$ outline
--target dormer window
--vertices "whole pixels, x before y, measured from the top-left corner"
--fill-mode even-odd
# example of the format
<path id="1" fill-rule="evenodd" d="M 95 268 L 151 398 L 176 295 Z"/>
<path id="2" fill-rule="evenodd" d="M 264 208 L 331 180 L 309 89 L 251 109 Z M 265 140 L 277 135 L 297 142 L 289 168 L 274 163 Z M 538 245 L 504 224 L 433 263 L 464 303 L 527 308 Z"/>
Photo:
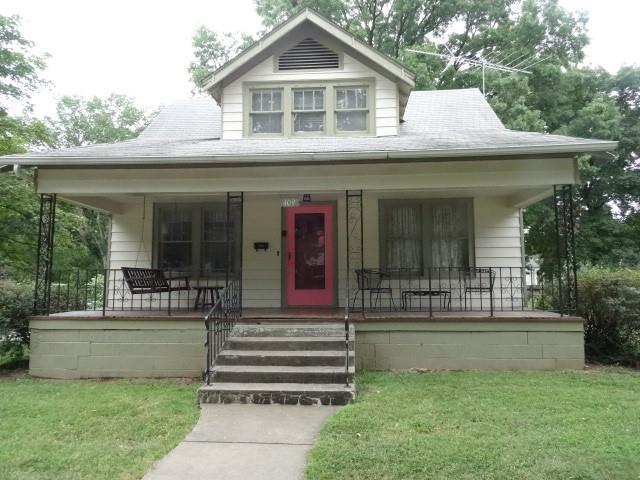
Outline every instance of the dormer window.
<path id="1" fill-rule="evenodd" d="M 325 132 L 325 89 L 293 89 L 293 102 L 292 111 L 293 129 L 294 133 L 315 132 Z"/>
<path id="2" fill-rule="evenodd" d="M 336 132 L 359 132 L 368 130 L 368 117 L 369 113 L 368 102 L 368 87 L 336 87 L 336 101 L 335 105 L 336 119 Z"/>
<path id="3" fill-rule="evenodd" d="M 290 137 L 371 135 L 376 133 L 375 108 L 375 79 L 358 79 L 354 81 L 296 81 L 284 81 L 280 84 L 274 83 L 249 83 L 243 87 L 243 133 L 245 137 L 256 136 L 281 136 Z"/>
<path id="4" fill-rule="evenodd" d="M 251 110 L 250 114 L 251 120 L 251 130 L 253 134 L 282 134 L 283 130 L 283 112 L 282 89 L 262 89 L 251 91 Z"/>

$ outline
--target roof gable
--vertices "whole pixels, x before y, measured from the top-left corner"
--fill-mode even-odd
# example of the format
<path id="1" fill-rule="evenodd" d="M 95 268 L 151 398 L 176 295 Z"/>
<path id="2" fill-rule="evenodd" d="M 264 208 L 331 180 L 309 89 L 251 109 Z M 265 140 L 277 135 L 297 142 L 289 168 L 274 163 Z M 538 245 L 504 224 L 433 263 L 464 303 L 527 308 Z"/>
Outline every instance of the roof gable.
<path id="1" fill-rule="evenodd" d="M 221 90 L 251 68 L 271 56 L 285 53 L 293 46 L 306 39 L 310 38 L 331 50 L 334 45 L 339 45 L 348 55 L 369 66 L 381 74 L 397 82 L 401 90 L 400 106 L 402 111 L 411 90 L 415 86 L 414 74 L 398 62 L 359 40 L 348 32 L 312 10 L 304 9 L 268 33 L 259 40 L 214 72 L 203 87 L 220 103 Z"/>

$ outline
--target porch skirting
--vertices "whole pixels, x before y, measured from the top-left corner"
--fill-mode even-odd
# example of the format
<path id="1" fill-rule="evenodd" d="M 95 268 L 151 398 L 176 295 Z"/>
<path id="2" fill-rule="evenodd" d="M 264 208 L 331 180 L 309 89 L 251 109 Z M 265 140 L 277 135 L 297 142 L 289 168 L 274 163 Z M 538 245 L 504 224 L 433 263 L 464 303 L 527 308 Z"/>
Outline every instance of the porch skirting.
<path id="1" fill-rule="evenodd" d="M 549 370 L 580 369 L 584 368 L 584 352 L 583 319 L 576 317 L 559 319 L 486 319 L 409 322 L 365 322 L 356 324 L 356 368 L 375 370 L 438 369 L 457 370 Z"/>
<path id="2" fill-rule="evenodd" d="M 204 322 L 200 319 L 174 319 L 167 317 L 144 319 L 100 319 L 96 318 L 78 319 L 55 319 L 51 317 L 43 320 L 30 320 L 31 342 L 30 371 L 32 376 L 54 378 L 92 378 L 115 377 L 125 378 L 146 377 L 199 377 L 204 367 L 204 347 L 205 337 Z"/>
<path id="3" fill-rule="evenodd" d="M 426 369 L 541 370 L 581 369 L 584 365 L 583 320 L 577 317 L 553 318 L 503 318 L 467 318 L 392 320 L 377 319 L 369 321 L 362 319 L 355 322 L 356 336 L 356 369 L 387 370 Z M 31 349 L 30 372 L 33 376 L 63 379 L 117 377 L 200 377 L 204 365 L 204 325 L 202 319 L 161 317 L 143 318 L 41 318 L 31 319 Z"/>

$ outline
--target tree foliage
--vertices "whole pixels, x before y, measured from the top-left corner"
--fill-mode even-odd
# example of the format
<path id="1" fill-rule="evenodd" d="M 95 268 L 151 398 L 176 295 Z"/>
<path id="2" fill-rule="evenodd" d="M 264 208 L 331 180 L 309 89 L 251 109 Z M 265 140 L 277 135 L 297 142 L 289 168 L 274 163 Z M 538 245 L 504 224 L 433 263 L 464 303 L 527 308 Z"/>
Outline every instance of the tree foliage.
<path id="1" fill-rule="evenodd" d="M 220 67 L 234 56 L 240 51 L 249 46 L 253 41 L 252 37 L 245 34 L 235 35 L 228 32 L 220 34 L 211 30 L 204 26 L 200 26 L 196 31 L 192 39 L 192 43 L 194 58 L 188 69 L 191 79 L 198 91 L 204 84 L 211 73 Z"/>
<path id="2" fill-rule="evenodd" d="M 105 98 L 94 97 L 87 99 L 77 96 L 64 96 L 57 102 L 57 118 L 51 121 L 60 145 L 66 147 L 81 146 L 98 143 L 110 143 L 127 140 L 134 138 L 149 124 L 151 117 L 135 105 L 132 99 L 124 95 L 112 94 Z"/>
<path id="3" fill-rule="evenodd" d="M 45 68 L 45 57 L 33 53 L 33 43 L 25 38 L 20 31 L 20 18 L 16 16 L 6 16 L 0 15 L 0 97 L 3 101 L 0 105 L 0 113 L 5 111 L 7 99 L 23 100 L 28 98 L 30 94 L 42 85 L 43 81 L 40 76 L 40 72 Z"/>

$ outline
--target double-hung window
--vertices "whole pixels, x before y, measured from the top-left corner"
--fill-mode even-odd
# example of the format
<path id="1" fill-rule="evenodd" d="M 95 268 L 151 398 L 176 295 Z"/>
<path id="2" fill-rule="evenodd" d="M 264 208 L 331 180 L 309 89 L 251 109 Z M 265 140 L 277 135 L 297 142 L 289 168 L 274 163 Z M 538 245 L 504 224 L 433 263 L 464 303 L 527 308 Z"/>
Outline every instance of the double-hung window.
<path id="1" fill-rule="evenodd" d="M 368 88 L 363 86 L 354 87 L 351 86 L 347 87 L 335 87 L 335 96 L 336 132 L 364 132 L 368 131 L 369 115 L 369 98 Z"/>
<path id="2" fill-rule="evenodd" d="M 207 204 L 164 204 L 156 205 L 155 222 L 155 239 L 154 243 L 155 263 L 158 268 L 186 273 L 196 277 L 213 277 L 226 271 L 228 260 L 226 222 L 226 207 L 224 203 L 211 203 Z M 235 258 L 236 249 L 234 233 L 236 226 L 232 224 L 229 236 L 230 241 L 231 259 Z"/>
<path id="3" fill-rule="evenodd" d="M 325 90 L 320 88 L 313 89 L 293 89 L 292 120 L 294 133 L 317 132 L 325 132 Z"/>
<path id="4" fill-rule="evenodd" d="M 282 89 L 260 89 L 251 91 L 251 109 L 250 113 L 251 123 L 251 132 L 254 134 L 283 134 L 283 94 Z"/>
<path id="5" fill-rule="evenodd" d="M 380 267 L 391 270 L 401 270 L 419 273 L 430 267 L 468 268 L 473 262 L 473 240 L 472 203 L 470 199 L 429 199 L 425 200 L 380 200 Z"/>

